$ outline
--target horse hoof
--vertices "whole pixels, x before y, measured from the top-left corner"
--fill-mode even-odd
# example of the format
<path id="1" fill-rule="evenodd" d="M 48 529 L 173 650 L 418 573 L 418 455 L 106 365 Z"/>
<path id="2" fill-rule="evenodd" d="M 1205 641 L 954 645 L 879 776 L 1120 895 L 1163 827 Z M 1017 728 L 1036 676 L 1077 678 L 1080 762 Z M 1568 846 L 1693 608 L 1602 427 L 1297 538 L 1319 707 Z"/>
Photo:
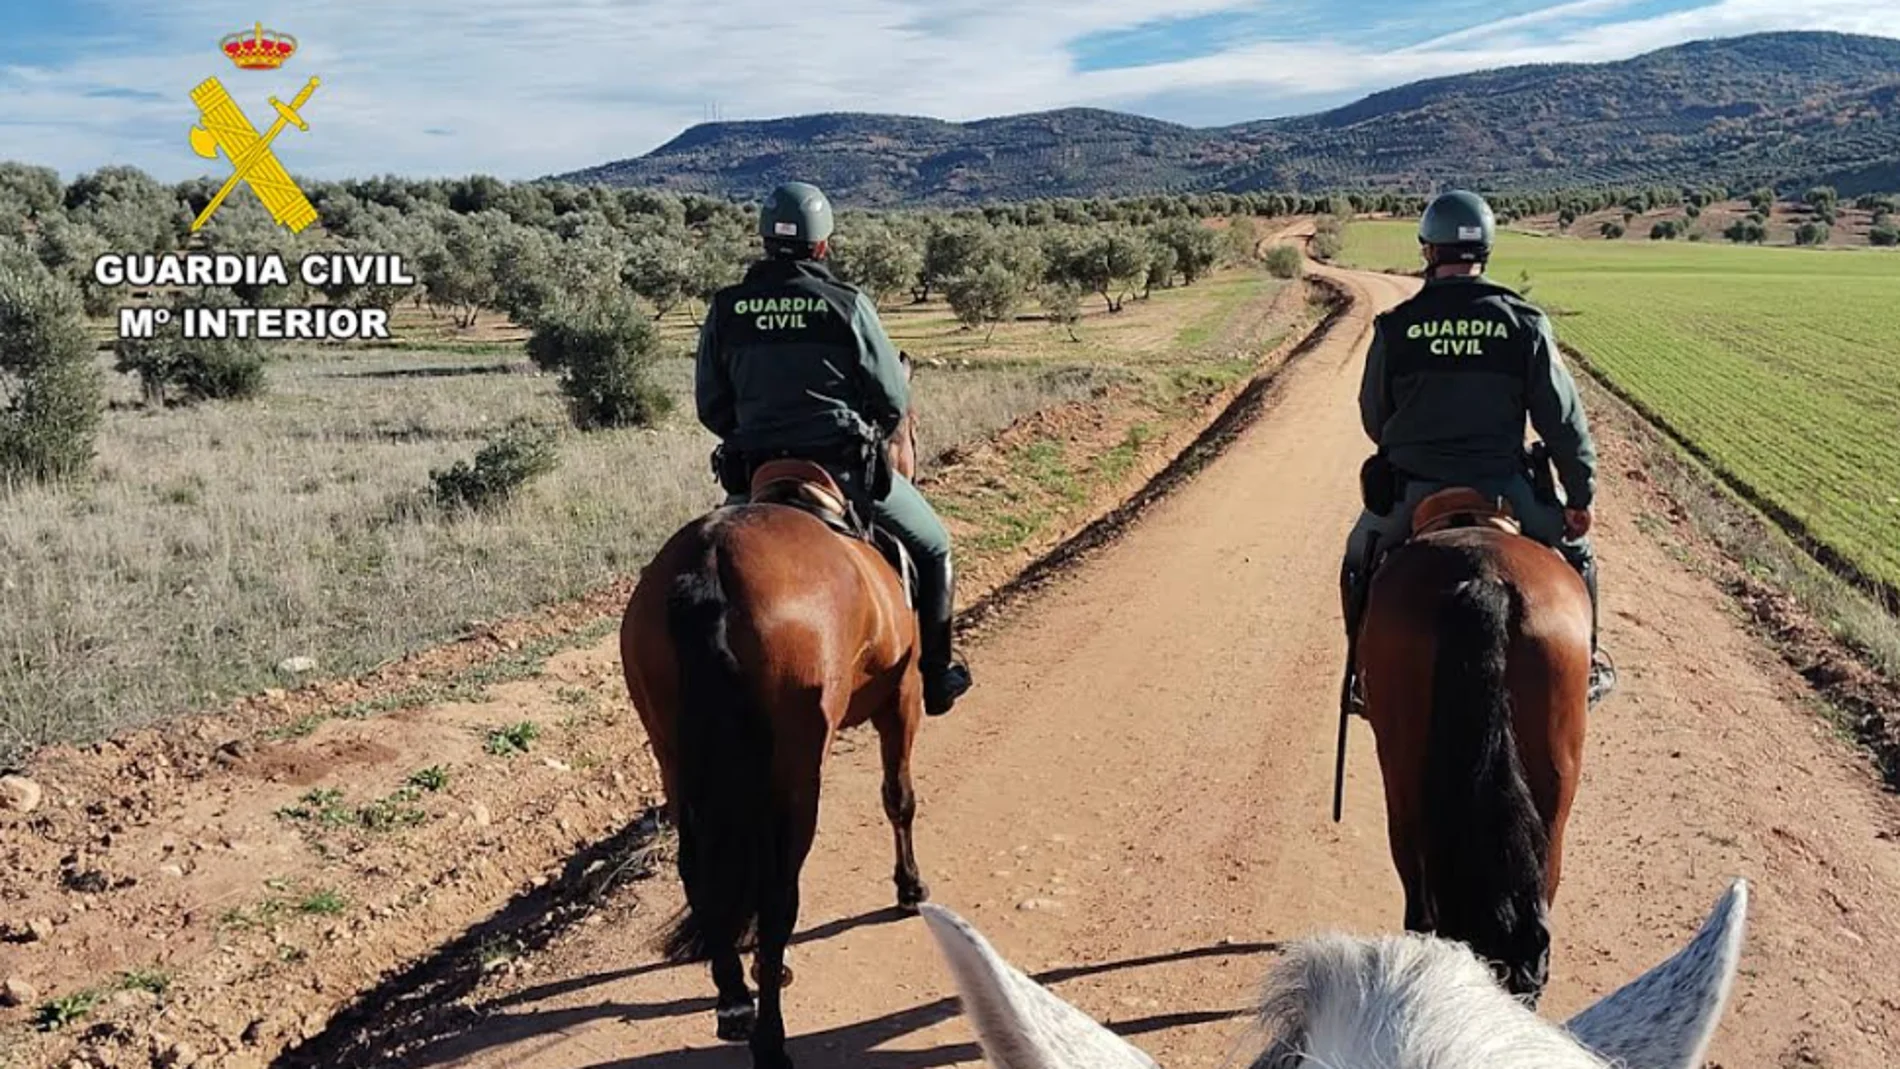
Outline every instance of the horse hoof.
<path id="1" fill-rule="evenodd" d="M 912 887 L 900 887 L 898 893 L 898 905 L 901 910 L 910 913 L 917 913 L 920 905 L 929 900 L 929 888 L 920 880 Z"/>
<path id="2" fill-rule="evenodd" d="M 741 1042 L 749 1040 L 752 1034 L 756 1020 L 756 1008 L 752 1005 L 734 1007 L 722 1007 L 717 1010 L 717 1039 L 728 1042 Z"/>

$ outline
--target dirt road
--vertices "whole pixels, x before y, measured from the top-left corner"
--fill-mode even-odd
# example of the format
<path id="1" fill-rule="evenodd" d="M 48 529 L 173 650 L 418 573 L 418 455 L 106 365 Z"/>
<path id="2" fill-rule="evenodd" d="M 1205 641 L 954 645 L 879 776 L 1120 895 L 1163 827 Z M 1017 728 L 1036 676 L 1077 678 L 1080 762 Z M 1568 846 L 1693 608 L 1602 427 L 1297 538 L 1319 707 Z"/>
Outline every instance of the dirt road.
<path id="1" fill-rule="evenodd" d="M 1338 548 L 1354 513 L 1353 473 L 1364 448 L 1352 406 L 1370 313 L 1402 299 L 1412 283 L 1379 275 L 1337 274 L 1360 299 L 1354 318 L 1285 375 L 1270 413 L 1224 456 L 1114 545 L 988 636 L 972 655 L 981 686 L 951 718 L 927 724 L 919 750 L 919 854 L 936 899 L 972 918 L 1011 959 L 1172 1066 L 1219 1066 L 1247 1042 L 1246 1006 L 1277 941 L 1328 926 L 1392 931 L 1401 919 L 1369 734 L 1356 724 L 1344 824 L 1328 821 L 1335 689 L 1342 653 L 1335 588 Z M 1743 974 L 1713 1057 L 1725 1069 L 1892 1066 L 1900 1041 L 1899 809 L 1804 703 L 1798 680 L 1740 630 L 1719 594 L 1641 529 L 1667 521 L 1611 441 L 1601 522 L 1607 641 L 1623 666 L 1623 689 L 1595 714 L 1560 902 L 1548 1015 L 1566 1015 L 1674 949 L 1733 875 L 1750 876 L 1758 892 Z M 828 776 L 821 839 L 805 875 L 798 983 L 787 993 L 793 1055 L 802 1066 L 913 1069 L 976 1063 L 976 1050 L 920 921 L 891 916 L 888 833 L 877 803 L 875 746 L 844 739 Z M 711 987 L 702 968 L 659 969 L 646 948 L 656 920 L 678 900 L 671 881 L 652 881 L 631 920 L 584 927 L 517 981 L 484 993 L 482 1024 L 412 1052 L 410 1064 L 558 1068 L 745 1065 L 744 1051 L 712 1042 Z"/>

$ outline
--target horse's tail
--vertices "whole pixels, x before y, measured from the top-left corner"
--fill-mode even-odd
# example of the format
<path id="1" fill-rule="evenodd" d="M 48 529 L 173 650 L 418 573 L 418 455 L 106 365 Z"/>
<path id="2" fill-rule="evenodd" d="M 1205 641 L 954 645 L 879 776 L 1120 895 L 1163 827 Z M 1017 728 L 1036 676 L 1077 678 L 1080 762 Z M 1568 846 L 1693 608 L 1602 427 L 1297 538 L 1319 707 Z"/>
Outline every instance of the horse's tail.
<path id="1" fill-rule="evenodd" d="M 1522 610 L 1514 590 L 1493 576 L 1461 581 L 1441 602 L 1437 624 L 1425 790 L 1428 839 L 1426 861 L 1439 933 L 1471 944 L 1476 953 L 1506 967 L 1508 984 L 1515 993 L 1533 993 L 1543 985 L 1549 944 L 1544 893 L 1549 841 L 1528 785 L 1512 725 L 1512 708 L 1506 672 L 1514 615 Z"/>
<path id="2" fill-rule="evenodd" d="M 696 961 L 749 939 L 755 928 L 768 867 L 777 853 L 779 820 L 770 801 L 771 729 L 729 645 L 727 594 L 721 577 L 723 553 L 713 545 L 700 568 L 679 575 L 668 595 L 667 618 L 679 674 L 678 866 L 687 901 L 662 944 L 667 960 L 677 963 Z"/>

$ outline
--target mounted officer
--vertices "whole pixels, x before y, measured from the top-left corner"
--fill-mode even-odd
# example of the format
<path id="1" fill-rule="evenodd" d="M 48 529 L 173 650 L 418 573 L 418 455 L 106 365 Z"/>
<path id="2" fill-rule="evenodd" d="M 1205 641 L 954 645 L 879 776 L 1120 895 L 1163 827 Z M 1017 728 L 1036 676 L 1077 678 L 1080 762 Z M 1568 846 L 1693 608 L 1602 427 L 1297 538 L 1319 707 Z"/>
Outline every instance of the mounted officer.
<path id="1" fill-rule="evenodd" d="M 1418 236 L 1427 267 L 1425 286 L 1415 297 L 1377 318 L 1360 391 L 1361 423 L 1378 450 L 1364 472 L 1366 506 L 1349 539 L 1341 580 L 1349 636 L 1356 633 L 1371 569 L 1368 546 L 1392 549 L 1409 534 L 1414 507 L 1436 490 L 1462 485 L 1508 501 L 1525 534 L 1558 550 L 1584 579 L 1593 605 L 1590 701 L 1595 702 L 1614 686 L 1614 669 L 1596 646 L 1597 569 L 1590 541 L 1597 470 L 1594 445 L 1574 379 L 1564 365 L 1547 317 L 1518 294 L 1484 276 L 1497 230 L 1492 208 L 1477 194 L 1456 190 L 1435 198 L 1422 217 Z M 1543 444 L 1529 453 L 1524 446 L 1526 416 Z M 1549 477 L 1553 463 L 1562 494 Z"/>
<path id="2" fill-rule="evenodd" d="M 701 422 L 721 439 L 721 477 L 732 503 L 743 503 L 751 469 L 770 459 L 790 457 L 823 464 L 858 509 L 903 542 L 918 567 L 917 609 L 920 620 L 920 661 L 927 714 L 942 716 L 971 685 L 970 671 L 952 654 L 954 579 L 949 534 L 916 487 L 885 461 L 885 445 L 909 411 L 908 373 L 867 295 L 836 278 L 826 264 L 833 227 L 833 211 L 825 195 L 812 185 L 794 181 L 775 188 L 759 216 L 765 257 L 748 269 L 742 281 L 715 294 L 699 339 L 696 378 L 697 411 Z"/>

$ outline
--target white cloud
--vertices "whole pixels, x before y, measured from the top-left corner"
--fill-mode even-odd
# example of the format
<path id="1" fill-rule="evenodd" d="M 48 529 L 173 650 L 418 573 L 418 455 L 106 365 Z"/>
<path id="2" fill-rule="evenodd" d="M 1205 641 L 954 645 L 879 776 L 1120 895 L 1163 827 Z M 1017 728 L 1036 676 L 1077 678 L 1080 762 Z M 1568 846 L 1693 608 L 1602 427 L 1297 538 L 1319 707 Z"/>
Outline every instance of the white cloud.
<path id="1" fill-rule="evenodd" d="M 294 172 L 327 176 L 488 172 L 519 179 L 643 153 L 699 119 L 713 102 L 727 118 L 763 118 L 819 111 L 885 111 L 960 119 L 1075 104 L 1113 105 L 1223 92 L 1270 108 L 1275 100 L 1369 91 L 1416 78 L 1513 63 L 1616 58 L 1698 37 L 1793 27 L 1892 33 L 1900 0 L 1809 0 L 1795 13 L 1783 2 L 1724 0 L 1674 15 L 1576 28 L 1577 19 L 1614 15 L 1622 0 L 1576 0 L 1402 50 L 1377 52 L 1339 40 L 1264 42 L 1197 59 L 1119 70 L 1077 71 L 1065 46 L 1083 34 L 1253 6 L 1246 0 L 834 0 L 815 8 L 762 0 L 541 3 L 536 0 L 425 0 L 397 5 L 375 0 L 337 0 L 267 24 L 296 34 L 304 48 L 282 73 L 270 76 L 236 72 L 215 52 L 230 8 L 214 0 L 178 0 L 138 55 L 41 68 L 0 68 L 0 156 L 50 163 L 68 173 L 112 162 L 134 163 L 168 179 L 217 169 L 189 153 L 187 90 L 205 76 L 219 75 L 260 127 L 270 116 L 266 96 L 288 97 L 312 73 L 324 81 L 306 109 L 310 133 L 285 132 L 281 155 Z M 156 99 L 85 95 L 103 89 L 160 94 Z"/>

